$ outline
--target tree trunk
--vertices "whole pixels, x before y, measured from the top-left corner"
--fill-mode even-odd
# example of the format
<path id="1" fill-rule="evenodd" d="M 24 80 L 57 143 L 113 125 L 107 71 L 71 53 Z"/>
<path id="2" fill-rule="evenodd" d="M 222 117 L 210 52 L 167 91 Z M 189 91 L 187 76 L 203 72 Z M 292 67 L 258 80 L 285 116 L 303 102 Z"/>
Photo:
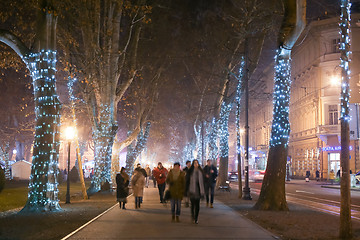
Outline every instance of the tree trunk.
<path id="1" fill-rule="evenodd" d="M 278 38 L 279 50 L 278 48 L 275 65 L 273 120 L 267 166 L 259 198 L 254 208 L 264 210 L 288 210 L 285 193 L 285 182 L 288 140 L 290 131 L 289 116 L 290 87 L 291 63 L 290 57 L 292 48 L 305 27 L 306 0 L 285 0 L 285 12 L 283 21 Z"/>
<path id="2" fill-rule="evenodd" d="M 128 145 L 128 150 L 126 158 L 126 168 L 127 172 L 131 175 L 133 171 L 135 162 L 138 157 L 145 148 L 146 147 L 147 139 L 148 139 L 151 125 L 150 122 L 147 122 L 146 125 L 145 130 L 141 130 L 137 139 L 136 145 L 134 147 L 130 145 L 129 147 Z"/>
<path id="3" fill-rule="evenodd" d="M 350 167 L 349 144 L 350 139 L 349 130 L 349 123 L 350 119 L 349 112 L 349 105 L 350 91 L 349 87 L 350 73 L 349 69 L 350 53 L 350 42 L 349 38 L 350 20 L 350 0 L 341 0 L 341 13 L 340 34 L 341 38 L 340 40 L 341 66 L 342 70 L 341 107 L 341 155 L 340 154 L 342 176 L 341 174 L 341 197 L 340 220 L 340 233 L 339 235 L 341 239 L 348 239 L 352 238 L 351 207 L 350 178 Z"/>
<path id="4" fill-rule="evenodd" d="M 219 172 L 218 183 L 217 181 L 218 186 L 225 186 L 228 179 L 228 162 L 229 146 L 228 141 L 229 137 L 228 126 L 229 117 L 232 106 L 232 104 L 230 103 L 226 103 L 225 100 L 222 104 L 219 122 L 219 127 L 220 149 L 220 161 Z"/>

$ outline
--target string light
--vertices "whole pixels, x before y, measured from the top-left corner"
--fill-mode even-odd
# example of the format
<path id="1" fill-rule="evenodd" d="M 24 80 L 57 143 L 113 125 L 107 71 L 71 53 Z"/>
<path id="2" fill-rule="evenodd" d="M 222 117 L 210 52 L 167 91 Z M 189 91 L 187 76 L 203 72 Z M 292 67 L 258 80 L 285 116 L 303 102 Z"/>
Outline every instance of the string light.
<path id="1" fill-rule="evenodd" d="M 217 159 L 217 157 L 219 153 L 217 133 L 218 127 L 217 121 L 215 117 L 214 117 L 211 122 L 210 121 L 209 127 L 206 132 L 207 132 L 208 140 L 208 144 L 209 154 L 208 152 L 209 159 Z"/>
<path id="2" fill-rule="evenodd" d="M 236 92 L 235 103 L 236 101 L 236 126 L 237 138 L 237 142 L 236 153 L 239 154 L 240 154 L 241 150 L 240 141 L 240 114 L 241 108 L 240 110 L 241 104 L 240 106 L 241 100 L 241 88 L 243 75 L 244 71 L 245 63 L 244 57 L 242 56 L 240 64 L 239 72 L 238 77 L 237 76 L 238 82 Z"/>
<path id="3" fill-rule="evenodd" d="M 339 23 L 340 31 L 340 44 L 339 49 L 341 54 L 340 59 L 341 60 L 340 65 L 342 69 L 342 74 L 341 97 L 341 119 L 347 122 L 350 121 L 349 109 L 350 87 L 349 88 L 350 74 L 349 66 L 351 50 L 350 49 L 350 39 L 349 35 L 350 31 L 350 12 L 351 4 L 349 0 L 341 0 L 341 6 L 340 25 Z"/>
<path id="4" fill-rule="evenodd" d="M 271 130 L 270 146 L 274 146 L 284 144 L 286 147 L 288 143 L 290 129 L 289 116 L 289 108 L 290 92 L 291 78 L 290 80 L 291 72 L 291 61 L 290 57 L 283 57 L 290 54 L 285 53 L 290 50 L 281 49 L 277 51 L 275 59 L 275 73 L 274 84 L 273 113 L 272 132 Z"/>
<path id="5" fill-rule="evenodd" d="M 228 139 L 229 137 L 228 125 L 229 117 L 232 106 L 232 104 L 223 102 L 221 106 L 219 122 L 219 127 L 218 131 L 219 139 L 220 153 L 220 157 L 228 157 L 229 149 Z"/>
<path id="6" fill-rule="evenodd" d="M 112 149 L 117 128 L 117 124 L 112 121 L 113 111 L 113 106 L 105 104 L 99 104 L 99 123 L 95 126 L 93 130 L 93 134 L 94 146 L 96 146 L 94 149 L 94 175 L 91 182 L 91 186 L 89 190 L 90 193 L 97 192 L 100 190 L 103 183 L 107 182 L 111 183 L 111 163 Z"/>
<path id="7" fill-rule="evenodd" d="M 138 135 L 135 147 L 134 147 L 131 145 L 128 146 L 126 158 L 126 166 L 127 172 L 131 175 L 133 171 L 135 162 L 138 157 L 146 147 L 147 140 L 149 136 L 151 124 L 150 122 L 147 122 L 145 127 L 145 131 L 144 132 L 142 128 Z"/>
<path id="8" fill-rule="evenodd" d="M 56 51 L 48 50 L 43 50 L 37 53 L 31 53 L 23 59 L 27 66 L 31 74 L 33 81 L 35 104 L 35 109 L 36 123 L 31 172 L 29 187 L 28 200 L 23 210 L 32 211 L 57 211 L 61 209 L 59 205 L 58 194 L 58 185 L 57 181 L 59 149 L 60 144 L 59 140 L 60 116 L 60 103 L 57 96 L 55 84 L 56 60 Z"/>

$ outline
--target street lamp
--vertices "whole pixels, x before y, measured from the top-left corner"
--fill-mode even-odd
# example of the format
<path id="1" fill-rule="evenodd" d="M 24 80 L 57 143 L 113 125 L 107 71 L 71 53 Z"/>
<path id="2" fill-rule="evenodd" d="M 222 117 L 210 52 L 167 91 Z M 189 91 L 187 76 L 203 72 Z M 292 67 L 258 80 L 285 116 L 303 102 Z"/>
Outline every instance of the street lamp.
<path id="1" fill-rule="evenodd" d="M 70 150 L 72 138 L 73 140 L 75 136 L 75 128 L 70 126 L 65 129 L 65 138 L 68 142 L 68 161 L 67 180 L 67 185 L 66 200 L 66 204 L 70 203 L 70 167 Z"/>

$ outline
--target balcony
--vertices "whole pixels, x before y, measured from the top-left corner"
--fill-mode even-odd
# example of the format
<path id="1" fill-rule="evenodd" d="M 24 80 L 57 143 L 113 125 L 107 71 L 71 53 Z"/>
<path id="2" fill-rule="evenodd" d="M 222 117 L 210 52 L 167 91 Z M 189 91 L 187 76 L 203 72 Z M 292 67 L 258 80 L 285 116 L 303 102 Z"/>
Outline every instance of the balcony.
<path id="1" fill-rule="evenodd" d="M 340 135 L 340 130 L 341 132 L 340 125 L 320 125 L 318 126 L 317 135 L 319 136 L 324 135 L 322 136 L 335 135 Z"/>

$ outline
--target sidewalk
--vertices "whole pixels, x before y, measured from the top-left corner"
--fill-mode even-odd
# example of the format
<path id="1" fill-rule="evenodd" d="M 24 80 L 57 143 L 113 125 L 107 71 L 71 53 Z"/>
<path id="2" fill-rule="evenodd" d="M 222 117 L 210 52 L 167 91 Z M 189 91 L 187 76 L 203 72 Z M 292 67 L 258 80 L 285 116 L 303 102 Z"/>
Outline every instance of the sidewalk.
<path id="1" fill-rule="evenodd" d="M 66 239 L 275 239 L 276 237 L 262 228 L 239 215 L 230 208 L 219 202 L 214 202 L 214 209 L 206 208 L 204 202 L 201 203 L 199 218 L 199 224 L 195 224 L 191 222 L 190 213 L 190 208 L 185 208 L 183 204 L 180 219 L 181 223 L 171 222 L 170 204 L 163 205 L 159 203 L 158 188 L 146 188 L 144 195 L 144 200 L 141 209 L 134 209 L 134 198 L 131 196 L 128 201 L 127 210 L 119 209 L 118 204 L 96 220 Z"/>

